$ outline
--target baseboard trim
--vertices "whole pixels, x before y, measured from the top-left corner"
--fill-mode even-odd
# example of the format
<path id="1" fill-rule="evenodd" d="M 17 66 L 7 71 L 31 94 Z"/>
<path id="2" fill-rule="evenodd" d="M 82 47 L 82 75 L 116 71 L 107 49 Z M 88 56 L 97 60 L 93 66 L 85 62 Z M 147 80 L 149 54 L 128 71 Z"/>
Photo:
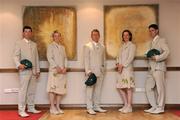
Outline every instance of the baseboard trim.
<path id="1" fill-rule="evenodd" d="M 66 109 L 85 109 L 86 105 L 84 104 L 63 104 L 60 106 Z M 14 104 L 10 105 L 0 105 L 0 110 L 17 110 L 18 106 Z M 122 104 L 102 104 L 101 107 L 110 108 L 117 108 L 122 106 Z M 137 109 L 145 109 L 149 107 L 149 104 L 133 104 L 133 107 Z M 166 104 L 165 110 L 166 109 L 178 109 L 180 108 L 180 104 Z M 48 110 L 49 108 L 49 104 L 37 104 L 36 107 L 37 108 L 41 110 Z"/>

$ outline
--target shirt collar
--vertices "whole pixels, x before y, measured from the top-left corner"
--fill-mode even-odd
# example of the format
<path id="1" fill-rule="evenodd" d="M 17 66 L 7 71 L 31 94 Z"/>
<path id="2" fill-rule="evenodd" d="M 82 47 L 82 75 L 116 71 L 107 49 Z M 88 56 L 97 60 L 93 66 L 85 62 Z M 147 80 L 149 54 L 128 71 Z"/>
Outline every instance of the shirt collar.
<path id="1" fill-rule="evenodd" d="M 159 36 L 160 35 L 156 35 L 153 40 L 153 42 L 155 42 Z"/>
<path id="2" fill-rule="evenodd" d="M 29 41 L 31 40 L 28 40 L 25 38 L 22 39 L 27 43 L 31 42 Z"/>
<path id="3" fill-rule="evenodd" d="M 98 41 L 98 43 L 94 41 L 91 42 L 96 46 L 100 43 Z"/>
<path id="4" fill-rule="evenodd" d="M 130 41 L 126 42 L 124 42 L 124 46 L 127 46 L 132 42 Z"/>
<path id="5" fill-rule="evenodd" d="M 59 44 L 53 41 L 53 42 L 57 47 L 61 47 L 61 44 Z"/>

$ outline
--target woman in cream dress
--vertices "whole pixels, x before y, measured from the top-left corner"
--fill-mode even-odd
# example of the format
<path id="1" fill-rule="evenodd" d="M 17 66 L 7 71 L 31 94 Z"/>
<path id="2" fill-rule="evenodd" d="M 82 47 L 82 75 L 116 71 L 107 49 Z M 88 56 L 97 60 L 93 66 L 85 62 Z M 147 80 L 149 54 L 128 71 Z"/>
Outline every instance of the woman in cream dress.
<path id="1" fill-rule="evenodd" d="M 67 63 L 67 59 L 64 46 L 60 43 L 62 43 L 61 35 L 58 31 L 54 31 L 52 35 L 53 41 L 48 47 L 47 52 L 47 57 L 49 64 L 49 73 L 48 78 L 47 91 L 49 95 L 50 103 L 50 113 L 55 114 L 62 114 L 64 113 L 63 110 L 60 109 L 60 102 L 63 96 L 66 92 L 66 73 Z"/>
<path id="2" fill-rule="evenodd" d="M 132 99 L 133 89 L 135 86 L 133 71 L 133 62 L 135 55 L 136 50 L 136 46 L 131 42 L 132 40 L 132 33 L 128 30 L 124 30 L 122 34 L 123 45 L 122 46 L 119 51 L 119 53 L 117 57 L 117 61 L 116 66 L 118 70 L 117 77 L 118 78 L 117 83 L 117 88 L 121 95 L 122 99 L 124 103 L 124 106 L 120 109 L 119 110 L 120 112 L 127 113 L 132 112 Z"/>

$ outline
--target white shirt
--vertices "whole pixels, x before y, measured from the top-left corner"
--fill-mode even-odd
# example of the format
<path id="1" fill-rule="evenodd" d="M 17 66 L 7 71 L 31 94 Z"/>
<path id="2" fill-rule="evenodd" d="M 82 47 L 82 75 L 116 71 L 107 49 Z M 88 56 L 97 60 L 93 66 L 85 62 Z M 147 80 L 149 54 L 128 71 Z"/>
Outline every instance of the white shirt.
<path id="1" fill-rule="evenodd" d="M 29 41 L 31 40 L 28 40 L 25 38 L 22 39 L 27 43 L 31 42 Z"/>
<path id="2" fill-rule="evenodd" d="M 153 44 L 155 41 L 156 41 L 159 36 L 160 35 L 156 35 L 152 41 Z"/>
<path id="3" fill-rule="evenodd" d="M 99 44 L 98 46 L 99 42 L 92 41 L 94 45 L 98 50 L 99 46 Z"/>
<path id="4" fill-rule="evenodd" d="M 56 47 L 59 48 L 60 48 L 60 44 L 56 43 L 58 42 L 53 41 L 54 44 L 55 42 Z"/>
<path id="5" fill-rule="evenodd" d="M 99 45 L 98 44 L 98 42 L 92 41 L 95 46 Z"/>

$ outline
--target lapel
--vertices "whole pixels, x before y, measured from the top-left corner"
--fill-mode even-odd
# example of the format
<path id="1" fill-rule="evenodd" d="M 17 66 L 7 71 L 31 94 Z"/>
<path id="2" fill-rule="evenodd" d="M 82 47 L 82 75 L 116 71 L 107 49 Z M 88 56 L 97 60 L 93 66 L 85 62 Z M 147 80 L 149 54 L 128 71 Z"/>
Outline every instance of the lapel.
<path id="1" fill-rule="evenodd" d="M 32 41 L 30 40 L 28 44 L 29 44 L 31 50 L 33 50 Z"/>
<path id="2" fill-rule="evenodd" d="M 128 48 L 130 46 L 131 42 L 127 42 L 129 43 L 124 43 L 123 48 L 124 50 Z"/>
<path id="3" fill-rule="evenodd" d="M 61 46 L 54 42 L 53 41 L 53 45 L 56 51 L 57 52 L 59 53 L 57 54 L 62 54 L 61 47 Z"/>
<path id="4" fill-rule="evenodd" d="M 92 42 L 91 42 L 93 50 L 96 51 L 96 52 L 101 50 L 101 48 L 100 43 L 96 43 L 98 44 L 96 45 Z"/>
<path id="5" fill-rule="evenodd" d="M 159 36 L 153 41 L 152 41 L 151 45 L 152 43 L 151 48 L 155 48 L 159 41 L 160 36 L 159 38 Z"/>
<path id="6" fill-rule="evenodd" d="M 33 53 L 33 48 L 34 50 L 33 45 L 31 40 L 29 40 L 28 43 L 27 43 L 24 37 L 23 41 L 26 46 L 28 46 L 29 50 Z"/>

